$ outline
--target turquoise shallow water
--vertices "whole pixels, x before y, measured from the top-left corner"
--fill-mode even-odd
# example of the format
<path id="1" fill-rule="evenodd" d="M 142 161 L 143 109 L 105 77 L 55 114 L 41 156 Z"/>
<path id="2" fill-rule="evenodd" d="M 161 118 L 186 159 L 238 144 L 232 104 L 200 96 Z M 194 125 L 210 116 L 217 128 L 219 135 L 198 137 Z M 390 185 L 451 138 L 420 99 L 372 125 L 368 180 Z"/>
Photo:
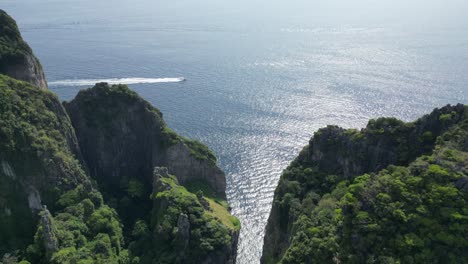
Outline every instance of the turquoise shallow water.
<path id="1" fill-rule="evenodd" d="M 281 172 L 298 153 L 315 130 L 328 124 L 359 128 L 364 126 L 369 118 L 381 116 L 396 116 L 405 120 L 412 120 L 435 107 L 457 102 L 468 103 L 468 21 L 461 21 L 457 26 L 410 23 L 387 16 L 372 16 L 367 20 L 362 20 L 359 13 L 345 16 L 336 13 L 332 22 L 311 6 L 285 6 L 257 1 L 248 4 L 206 0 L 202 1 L 103 1 L 5 0 L 0 5 L 17 19 L 24 36 L 41 60 L 52 90 L 63 100 L 70 100 L 80 90 L 99 80 L 130 82 L 130 87 L 161 110 L 168 124 L 182 135 L 201 140 L 216 152 L 221 166 L 227 174 L 228 186 L 227 193 L 234 212 L 242 221 L 238 263 L 257 263 L 260 258 L 264 231 L 276 185 Z"/>

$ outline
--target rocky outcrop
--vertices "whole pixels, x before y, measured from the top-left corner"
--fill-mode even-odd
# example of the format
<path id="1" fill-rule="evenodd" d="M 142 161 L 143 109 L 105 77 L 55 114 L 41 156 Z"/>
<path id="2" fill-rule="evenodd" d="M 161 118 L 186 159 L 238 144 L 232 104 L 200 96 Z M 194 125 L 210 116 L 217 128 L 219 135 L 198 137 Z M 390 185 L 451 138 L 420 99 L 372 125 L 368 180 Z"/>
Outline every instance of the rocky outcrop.
<path id="1" fill-rule="evenodd" d="M 34 55 L 31 49 L 25 41 L 23 40 L 15 21 L 4 11 L 0 9 L 0 74 L 4 74 L 16 79 L 28 82 L 35 86 L 39 87 L 43 89 L 47 89 L 47 84 L 42 67 L 38 59 Z"/>
<path id="2" fill-rule="evenodd" d="M 52 215 L 51 215 L 46 206 L 44 206 L 43 209 L 40 214 L 40 222 L 42 229 L 43 241 L 47 259 L 50 259 L 54 252 L 55 253 L 58 249 L 58 247 L 57 232 L 54 226 L 53 221 Z"/>
<path id="3" fill-rule="evenodd" d="M 153 192 L 151 196 L 154 200 L 150 229 L 154 235 L 151 240 L 156 250 L 153 251 L 154 255 L 149 255 L 145 249 L 142 258 L 150 258 L 154 260 L 164 260 L 171 263 L 225 263 L 234 264 L 236 259 L 237 242 L 239 234 L 239 226 L 235 226 L 231 220 L 236 219 L 229 215 L 229 210 L 210 198 L 204 197 L 200 192 L 196 194 L 187 191 L 184 187 L 179 185 L 176 177 L 168 174 L 166 168 L 155 167 L 154 172 Z"/>
<path id="4" fill-rule="evenodd" d="M 226 262 L 228 264 L 235 264 L 237 259 L 238 239 L 239 241 L 240 230 L 234 230 L 232 231 L 231 232 L 231 237 L 230 246 L 228 247 L 228 251 L 227 255 L 231 257 L 226 260 Z M 220 262 L 216 262 L 214 263 L 218 263 Z"/>
<path id="5" fill-rule="evenodd" d="M 382 118 L 370 121 L 366 128 L 360 131 L 348 130 L 335 126 L 329 126 L 318 131 L 311 140 L 307 148 L 298 159 L 302 162 L 316 164 L 321 171 L 331 174 L 341 175 L 346 178 L 369 172 L 378 171 L 391 164 L 398 165 L 406 165 L 420 155 L 431 151 L 434 147 L 436 138 L 463 119 L 466 111 L 464 105 L 459 104 L 454 106 L 447 106 L 436 110 L 412 123 L 406 123 L 393 118 Z"/>
<path id="6" fill-rule="evenodd" d="M 166 126 L 160 111 L 152 106 L 124 85 L 109 85 L 101 82 L 94 87 L 80 92 L 74 100 L 64 104 L 73 124 L 83 156 L 91 175 L 100 186 L 106 200 L 111 202 L 123 218 L 124 226 L 131 227 L 143 219 L 149 219 L 148 214 L 157 215 L 172 214 L 176 208 L 180 209 L 187 206 L 186 202 L 190 201 L 192 209 L 186 209 L 172 216 L 170 226 L 167 221 L 152 223 L 149 228 L 160 235 L 158 239 L 153 238 L 153 243 L 157 244 L 164 240 L 168 244 L 177 245 L 178 258 L 170 261 L 186 261 L 188 257 L 192 261 L 206 259 L 207 263 L 234 263 L 236 253 L 230 239 L 238 236 L 238 226 L 234 226 L 232 221 L 237 222 L 222 204 L 215 213 L 223 212 L 224 219 L 231 219 L 224 223 L 218 221 L 213 229 L 229 236 L 229 242 L 219 238 L 215 238 L 205 245 L 200 240 L 215 234 L 199 226 L 201 221 L 207 221 L 215 212 L 210 206 L 209 199 L 226 200 L 225 192 L 226 184 L 225 175 L 216 164 L 216 158 L 207 147 L 198 142 L 187 139 L 177 135 Z M 163 197 L 161 193 L 174 195 L 175 190 L 180 190 L 182 202 Z M 162 258 L 166 253 L 160 252 L 155 256 L 150 256 L 145 252 L 138 253 L 136 249 L 135 255 L 153 259 Z M 196 188 L 211 196 L 198 199 L 196 195 Z M 191 237 L 194 230 L 205 230 L 206 234 Z M 211 253 L 203 253 L 204 249 L 197 249 L 197 243 L 209 248 Z M 192 194 L 181 186 L 196 186 Z M 193 208 L 199 208 L 203 214 L 192 212 Z M 148 197 L 159 197 L 154 202 Z M 167 248 L 166 251 L 174 253 L 174 249 Z"/>
<path id="7" fill-rule="evenodd" d="M 394 118 L 380 118 L 376 120 L 370 120 L 366 128 L 361 130 L 345 129 L 335 126 L 330 126 L 318 130 L 308 144 L 283 174 L 276 190 L 271 212 L 266 229 L 262 259 L 262 263 L 275 263 L 279 261 L 291 243 L 291 233 L 293 229 L 293 224 L 298 218 L 297 207 L 304 201 L 306 192 L 313 193 L 318 196 L 331 192 L 336 184 L 344 180 L 351 180 L 355 177 L 366 173 L 377 172 L 391 165 L 398 165 L 405 166 L 421 155 L 431 153 L 435 145 L 437 138 L 453 126 L 460 123 L 468 117 L 468 108 L 461 104 L 453 106 L 446 106 L 435 110 L 430 114 L 410 123 L 406 123 Z M 305 183 L 307 191 L 303 189 L 297 189 Z M 459 183 L 460 189 L 465 185 Z"/>
<path id="8" fill-rule="evenodd" d="M 26 43 L 22 40 L 15 22 L 4 12 L 0 10 L 0 255 L 6 264 L 26 260 L 30 263 L 144 263 L 234 263 L 240 223 L 238 219 L 230 215 L 225 196 L 225 174 L 216 166 L 216 158 L 205 145 L 179 136 L 166 127 L 160 112 L 125 86 L 110 86 L 102 84 L 82 92 L 70 104 L 65 104 L 71 119 L 56 96 L 46 89 L 46 85 L 41 66 Z M 202 191 L 188 190 L 179 184 L 189 185 L 193 183 L 211 197 L 204 197 Z M 153 179 L 153 167 L 162 165 L 168 168 L 156 168 Z M 177 173 L 179 179 L 169 174 Z M 104 198 L 96 187 L 103 191 Z"/>
<path id="9" fill-rule="evenodd" d="M 468 115 L 464 114 L 457 116 L 455 111 L 449 115 L 441 114 L 438 119 L 444 122 L 452 118 L 459 121 L 438 137 L 431 152 L 425 153 L 411 161 L 406 165 L 391 165 L 377 172 L 371 172 L 360 175 L 345 177 L 324 172 L 312 163 L 295 162 L 284 172 L 275 194 L 275 206 L 270 218 L 270 223 L 279 221 L 277 225 L 269 225 L 273 229 L 267 230 L 268 240 L 264 247 L 275 248 L 283 252 L 266 251 L 262 262 L 269 263 L 445 263 L 467 263 L 468 258 L 465 213 L 468 209 L 468 196 L 465 190 L 468 176 L 468 149 L 466 144 L 468 137 Z M 408 135 L 403 133 L 399 141 L 404 142 Z M 277 241 L 285 243 L 277 245 Z"/>
<path id="10" fill-rule="evenodd" d="M 182 212 L 179 216 L 177 223 L 176 244 L 181 250 L 182 255 L 186 251 L 189 245 L 190 237 L 190 224 L 189 219 L 187 215 L 183 213 Z"/>
<path id="11" fill-rule="evenodd" d="M 50 215 L 48 210 L 38 217 L 43 204 L 47 204 L 52 213 L 58 208 L 58 197 L 70 190 L 80 185 L 85 187 L 88 191 L 92 188 L 90 180 L 84 170 L 78 143 L 74 130 L 64 108 L 56 96 L 48 91 L 42 67 L 30 48 L 22 38 L 15 21 L 0 9 L 0 150 L 0 255 L 9 254 L 23 248 L 32 242 L 37 222 L 45 224 Z M 51 241 L 45 244 L 49 258 L 56 248 Z"/>
<path id="12" fill-rule="evenodd" d="M 76 263 L 82 261 L 96 263 L 119 263 L 120 258 L 126 258 L 120 219 L 115 211 L 103 203 L 101 194 L 96 190 L 78 158 L 79 150 L 73 128 L 67 115 L 57 97 L 47 90 L 40 89 L 28 83 L 16 80 L 4 75 L 0 75 L 0 254 L 10 259 L 26 259 L 31 263 Z M 43 209 L 42 205 L 47 205 L 47 209 Z"/>
<path id="13" fill-rule="evenodd" d="M 152 180 L 152 171 L 155 166 L 163 166 L 168 168 L 170 173 L 177 176 L 180 183 L 184 185 L 192 181 L 202 181 L 208 186 L 219 196 L 225 198 L 226 179 L 224 174 L 216 165 L 216 160 L 212 153 L 200 143 L 182 138 L 166 127 L 161 112 L 123 85 L 110 86 L 104 83 L 99 83 L 93 88 L 81 91 L 74 100 L 65 104 L 76 132 L 83 155 L 93 177 L 111 187 L 116 189 L 121 183 L 122 177 L 135 177 L 150 185 Z"/>
<path id="14" fill-rule="evenodd" d="M 91 186 L 90 182 L 76 157 L 80 155 L 76 137 L 69 119 L 57 97 L 48 91 L 42 90 L 27 83 L 18 81 L 4 75 L 0 75 L 0 149 L 0 211 L 0 253 L 19 247 L 30 242 L 33 236 L 37 213 L 42 209 L 42 204 L 47 204 L 51 210 L 55 209 L 56 197 L 80 184 Z"/>
<path id="15" fill-rule="evenodd" d="M 226 184 L 224 172 L 210 161 L 205 159 L 200 159 L 195 157 L 186 142 L 182 140 L 177 143 L 168 147 L 165 151 L 163 162 L 163 165 L 167 166 L 169 170 L 172 174 L 176 175 L 180 183 L 184 185 L 194 180 L 205 182 L 221 197 L 225 198 L 225 194 Z"/>

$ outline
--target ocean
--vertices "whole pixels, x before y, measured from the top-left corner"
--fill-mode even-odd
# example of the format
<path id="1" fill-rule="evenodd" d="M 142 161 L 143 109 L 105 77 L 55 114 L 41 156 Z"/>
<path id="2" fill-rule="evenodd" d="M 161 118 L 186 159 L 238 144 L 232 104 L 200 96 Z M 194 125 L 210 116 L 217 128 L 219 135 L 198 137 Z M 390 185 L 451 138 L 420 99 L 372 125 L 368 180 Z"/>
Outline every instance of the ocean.
<path id="1" fill-rule="evenodd" d="M 234 214 L 240 218 L 242 227 L 238 250 L 238 264 L 258 263 L 261 255 L 264 231 L 276 186 L 281 173 L 299 152 L 318 128 L 331 124 L 351 128 L 364 128 L 368 119 L 383 116 L 393 116 L 409 121 L 445 104 L 468 103 L 468 28 L 468 6 L 461 1 L 436 1 L 429 15 L 426 9 L 415 11 L 410 8 L 390 9 L 386 6 L 372 6 L 372 13 L 362 6 L 373 1 L 359 0 L 360 6 L 351 6 L 344 1 L 332 0 L 335 6 L 317 1 L 293 0 L 289 2 L 259 0 L 249 1 L 202 0 L 198 1 L 124 0 L 1 0 L 0 6 L 16 19 L 23 35 L 43 64 L 50 89 L 63 100 L 71 100 L 80 89 L 91 87 L 95 82 L 124 83 L 162 111 L 169 126 L 182 135 L 199 140 L 209 146 L 218 156 L 220 165 L 227 175 L 227 195 Z M 451 10 L 443 9 L 451 3 Z"/>

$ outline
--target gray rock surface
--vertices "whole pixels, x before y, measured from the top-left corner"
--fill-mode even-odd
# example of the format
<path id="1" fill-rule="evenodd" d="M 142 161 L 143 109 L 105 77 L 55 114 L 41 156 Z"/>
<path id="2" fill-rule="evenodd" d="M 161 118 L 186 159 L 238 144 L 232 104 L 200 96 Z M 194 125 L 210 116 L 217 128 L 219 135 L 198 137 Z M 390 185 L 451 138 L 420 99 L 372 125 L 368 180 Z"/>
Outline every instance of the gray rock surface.
<path id="1" fill-rule="evenodd" d="M 408 123 L 392 118 L 380 118 L 376 120 L 370 120 L 366 128 L 359 131 L 355 130 L 344 129 L 337 126 L 328 126 L 317 131 L 306 146 L 290 166 L 300 166 L 317 169 L 317 175 L 335 175 L 339 181 L 344 180 L 350 180 L 359 175 L 380 171 L 390 165 L 400 165 L 405 166 L 419 156 L 432 151 L 437 138 L 455 124 L 462 121 L 465 115 L 466 109 L 464 105 L 458 104 L 452 106 L 448 105 L 444 107 L 437 109 L 413 122 Z M 290 214 L 288 205 L 279 205 L 277 193 L 275 193 L 275 197 L 267 224 L 264 240 L 262 263 L 269 263 L 279 261 L 289 246 L 291 237 L 290 236 L 295 218 Z M 459 189 L 464 190 L 464 181 L 459 181 Z M 324 186 L 317 186 L 316 189 L 324 188 Z"/>
<path id="2" fill-rule="evenodd" d="M 177 230 L 176 239 L 178 247 L 180 247 L 181 251 L 181 255 L 185 255 L 185 251 L 189 245 L 190 237 L 190 224 L 188 216 L 185 214 L 181 213 L 179 216 L 177 224 Z"/>
<path id="3" fill-rule="evenodd" d="M 16 79 L 28 82 L 43 89 L 47 89 L 47 84 L 44 72 L 40 63 L 27 43 L 23 39 L 16 23 L 7 13 L 2 10 L 0 10 L 0 36 L 0 74 L 4 74 Z"/>
<path id="4" fill-rule="evenodd" d="M 45 247 L 47 257 L 50 258 L 53 254 L 53 253 L 57 251 L 58 247 L 58 240 L 57 240 L 55 227 L 53 225 L 53 220 L 52 216 L 46 206 L 44 206 L 42 212 L 41 210 L 40 219 L 40 224 L 42 225 L 42 229 L 44 242 L 44 249 Z"/>
<path id="5" fill-rule="evenodd" d="M 182 141 L 167 148 L 164 155 L 165 159 L 163 165 L 167 166 L 171 174 L 176 175 L 179 181 L 183 185 L 195 179 L 200 180 L 205 182 L 221 196 L 225 198 L 224 191 L 226 187 L 225 173 L 217 166 L 204 160 L 200 160 L 192 156 L 189 149 L 185 143 Z"/>
<path id="6" fill-rule="evenodd" d="M 118 186 L 122 177 L 136 177 L 148 184 L 152 183 L 153 168 L 161 166 L 167 167 L 170 174 L 176 175 L 180 184 L 184 185 L 192 181 L 203 181 L 216 193 L 221 197 L 225 198 L 226 179 L 224 173 L 213 161 L 200 158 L 193 154 L 194 150 L 188 145 L 189 141 L 177 135 L 168 129 L 159 110 L 155 108 L 125 86 L 111 86 L 101 83 L 90 89 L 81 91 L 74 100 L 65 104 L 75 130 L 85 160 L 93 177 L 112 186 Z"/>

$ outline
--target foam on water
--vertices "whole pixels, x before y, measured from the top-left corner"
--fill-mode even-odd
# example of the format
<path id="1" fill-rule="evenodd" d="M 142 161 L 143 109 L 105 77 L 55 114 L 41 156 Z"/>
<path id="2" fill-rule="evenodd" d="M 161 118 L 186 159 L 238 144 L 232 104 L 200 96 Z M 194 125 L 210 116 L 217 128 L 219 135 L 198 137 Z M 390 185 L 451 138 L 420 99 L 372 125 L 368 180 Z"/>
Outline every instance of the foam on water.
<path id="1" fill-rule="evenodd" d="M 84 86 L 93 85 L 97 83 L 103 82 L 111 84 L 142 84 L 161 83 L 165 83 L 180 82 L 185 81 L 185 77 L 167 78 L 142 78 L 135 77 L 131 78 L 120 78 L 98 79 L 72 79 L 52 81 L 47 84 L 50 86 Z"/>

